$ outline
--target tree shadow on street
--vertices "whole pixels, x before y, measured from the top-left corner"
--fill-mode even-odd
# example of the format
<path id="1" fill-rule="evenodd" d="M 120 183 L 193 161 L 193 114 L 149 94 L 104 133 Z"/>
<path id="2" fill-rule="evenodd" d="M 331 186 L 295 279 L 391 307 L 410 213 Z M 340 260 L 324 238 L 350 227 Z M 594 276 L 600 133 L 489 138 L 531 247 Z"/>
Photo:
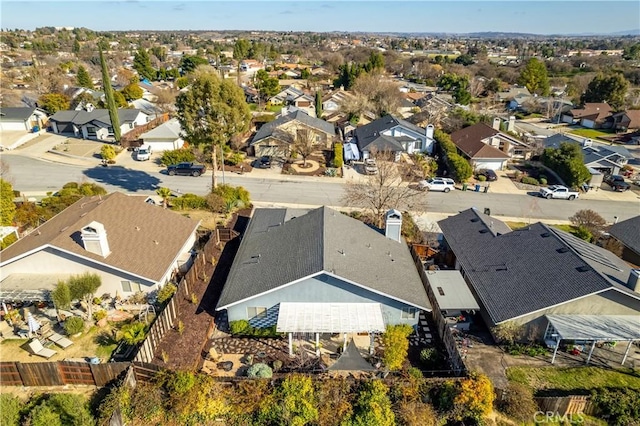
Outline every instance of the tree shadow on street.
<path id="1" fill-rule="evenodd" d="M 102 167 L 100 166 L 85 170 L 83 173 L 88 177 L 100 184 L 106 185 L 117 186 L 123 190 L 128 192 L 149 191 L 156 190 L 160 185 L 161 181 L 157 178 L 143 171 L 129 169 L 119 166 L 114 166 Z"/>

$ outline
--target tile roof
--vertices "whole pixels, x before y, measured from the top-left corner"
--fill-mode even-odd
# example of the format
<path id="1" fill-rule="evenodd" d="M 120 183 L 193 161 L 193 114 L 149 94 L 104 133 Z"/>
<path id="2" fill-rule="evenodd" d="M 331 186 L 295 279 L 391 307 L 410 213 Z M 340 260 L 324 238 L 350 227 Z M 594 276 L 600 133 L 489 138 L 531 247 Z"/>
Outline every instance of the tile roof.
<path id="1" fill-rule="evenodd" d="M 6 121 L 4 122 L 13 121 L 25 121 L 32 115 L 35 110 L 35 107 L 2 107 L 0 110 L 0 121 Z"/>
<path id="2" fill-rule="evenodd" d="M 630 269 L 624 262 L 608 251 L 581 240 L 567 233 L 540 223 L 533 224 L 524 229 L 502 233 L 498 229 L 507 230 L 506 225 L 498 220 L 484 215 L 474 209 L 470 209 L 438 222 L 447 242 L 455 254 L 466 274 L 474 292 L 494 323 L 498 323 L 591 294 L 613 289 L 640 298 L 640 294 L 635 293 L 624 286 Z"/>
<path id="3" fill-rule="evenodd" d="M 47 245 L 64 250 L 154 281 L 160 280 L 172 265 L 186 242 L 198 226 L 199 222 L 165 209 L 145 203 L 146 196 L 128 196 L 117 191 L 106 196 L 84 197 L 3 251 L 0 265 L 10 262 L 18 257 Z M 80 230 L 94 221 L 104 224 L 111 253 L 105 258 L 85 250 L 80 239 Z"/>
<path id="4" fill-rule="evenodd" d="M 320 207 L 300 216 L 287 219 L 288 215 L 286 209 L 256 209 L 244 236 L 218 303 L 218 309 L 258 295 L 305 277 L 324 272 L 340 277 L 392 298 L 423 308 L 430 309 L 426 293 L 406 244 L 394 241 L 359 221 L 327 207 Z"/>
<path id="5" fill-rule="evenodd" d="M 389 146 L 389 148 L 393 147 L 392 151 L 403 150 L 402 146 L 397 142 L 393 136 L 382 135 L 382 133 L 395 127 L 400 126 L 417 133 L 421 135 L 425 135 L 425 130 L 403 119 L 397 118 L 391 115 L 386 115 L 367 124 L 356 128 L 355 133 L 358 147 L 360 151 L 371 150 L 372 147 L 376 147 L 379 151 L 381 147 Z"/>
<path id="6" fill-rule="evenodd" d="M 609 233 L 626 246 L 640 255 L 640 216 L 635 216 L 635 217 L 616 223 L 610 228 Z"/>
<path id="7" fill-rule="evenodd" d="M 70 110 L 59 111 L 49 118 L 51 121 L 60 122 L 69 122 L 81 126 L 95 120 L 110 125 L 111 121 L 109 115 L 109 111 L 106 109 L 96 109 L 91 111 L 79 110 L 78 111 Z M 121 125 L 128 122 L 133 122 L 141 111 L 137 109 L 121 109 L 118 109 L 119 120 Z"/>
<path id="8" fill-rule="evenodd" d="M 298 121 L 303 124 L 326 133 L 331 136 L 335 136 L 335 128 L 333 124 L 309 115 L 301 110 L 297 109 L 295 112 L 280 117 L 275 120 L 265 124 L 258 131 L 250 143 L 253 144 L 272 135 L 276 129 L 282 125 L 291 121 Z"/>
<path id="9" fill-rule="evenodd" d="M 483 140 L 499 134 L 500 132 L 483 123 L 477 123 L 477 124 L 461 129 L 451 134 L 451 138 L 454 144 L 466 155 L 472 159 L 484 158 L 499 159 L 506 159 L 510 158 L 508 154 L 498 149 L 483 142 Z"/>

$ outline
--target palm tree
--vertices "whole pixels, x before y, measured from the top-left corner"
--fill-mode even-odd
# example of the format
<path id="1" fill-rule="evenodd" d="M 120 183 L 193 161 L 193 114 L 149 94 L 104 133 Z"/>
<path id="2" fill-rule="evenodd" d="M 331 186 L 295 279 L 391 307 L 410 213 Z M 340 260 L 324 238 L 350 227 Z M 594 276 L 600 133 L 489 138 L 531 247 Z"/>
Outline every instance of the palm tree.
<path id="1" fill-rule="evenodd" d="M 123 327 L 122 332 L 122 338 L 127 344 L 131 345 L 135 345 L 145 340 L 146 336 L 146 328 L 145 324 L 139 322 L 135 322 L 130 324 Z"/>
<path id="2" fill-rule="evenodd" d="M 168 200 L 171 196 L 172 195 L 172 191 L 168 188 L 164 187 L 161 187 L 156 190 L 157 195 L 161 197 L 163 201 L 163 207 L 166 209 L 168 205 Z"/>

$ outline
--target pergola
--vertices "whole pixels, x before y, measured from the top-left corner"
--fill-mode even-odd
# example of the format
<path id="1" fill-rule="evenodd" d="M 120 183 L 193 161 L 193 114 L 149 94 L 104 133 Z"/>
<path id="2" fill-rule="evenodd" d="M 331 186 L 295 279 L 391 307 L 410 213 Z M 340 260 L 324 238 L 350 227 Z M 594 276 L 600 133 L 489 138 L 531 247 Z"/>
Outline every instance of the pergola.
<path id="1" fill-rule="evenodd" d="M 347 333 L 369 332 L 371 336 L 371 346 L 373 346 L 373 332 L 385 332 L 385 327 L 380 303 L 300 303 L 282 302 L 280 304 L 276 328 L 277 332 L 288 333 L 289 354 L 293 356 L 293 333 L 315 333 L 316 348 L 319 348 L 319 339 L 320 333 L 340 333 L 344 334 L 343 350 L 347 347 Z"/>
<path id="2" fill-rule="evenodd" d="M 545 341 L 549 346 L 554 345 L 554 352 L 550 363 L 554 363 L 561 340 L 572 340 L 593 341 L 586 361 L 587 365 L 590 361 L 597 341 L 624 341 L 629 342 L 620 365 L 624 365 L 634 341 L 640 341 L 640 316 L 626 315 L 572 315 L 550 314 L 545 316 L 548 321 L 545 337 Z M 547 340 L 546 335 L 553 338 Z"/>

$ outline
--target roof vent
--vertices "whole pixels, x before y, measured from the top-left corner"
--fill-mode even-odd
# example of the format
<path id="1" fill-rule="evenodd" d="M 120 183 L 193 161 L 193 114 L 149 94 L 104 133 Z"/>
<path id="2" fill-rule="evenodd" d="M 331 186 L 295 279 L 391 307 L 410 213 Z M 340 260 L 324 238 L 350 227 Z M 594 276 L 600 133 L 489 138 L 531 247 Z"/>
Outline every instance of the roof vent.
<path id="1" fill-rule="evenodd" d="M 438 293 L 442 296 L 446 295 L 445 294 L 443 289 L 441 288 L 443 287 L 437 287 Z"/>
<path id="2" fill-rule="evenodd" d="M 590 270 L 590 267 L 586 265 L 584 265 L 576 268 L 577 271 L 580 272 L 586 272 Z"/>
<path id="3" fill-rule="evenodd" d="M 543 232 L 545 233 L 540 234 L 542 238 L 546 238 L 551 236 L 552 235 L 548 232 Z"/>
<path id="4" fill-rule="evenodd" d="M 344 249 L 342 249 L 340 250 L 337 251 L 342 255 L 345 256 L 346 252 L 345 253 Z"/>
<path id="5" fill-rule="evenodd" d="M 569 252 L 569 249 L 566 247 L 562 247 L 556 250 L 559 253 L 565 253 Z"/>
<path id="6" fill-rule="evenodd" d="M 481 229 L 479 232 L 482 234 L 488 233 L 490 231 L 487 229 Z"/>
<path id="7" fill-rule="evenodd" d="M 470 220 L 470 221 L 476 223 L 474 222 L 478 222 L 480 219 L 476 217 L 475 217 Z"/>

